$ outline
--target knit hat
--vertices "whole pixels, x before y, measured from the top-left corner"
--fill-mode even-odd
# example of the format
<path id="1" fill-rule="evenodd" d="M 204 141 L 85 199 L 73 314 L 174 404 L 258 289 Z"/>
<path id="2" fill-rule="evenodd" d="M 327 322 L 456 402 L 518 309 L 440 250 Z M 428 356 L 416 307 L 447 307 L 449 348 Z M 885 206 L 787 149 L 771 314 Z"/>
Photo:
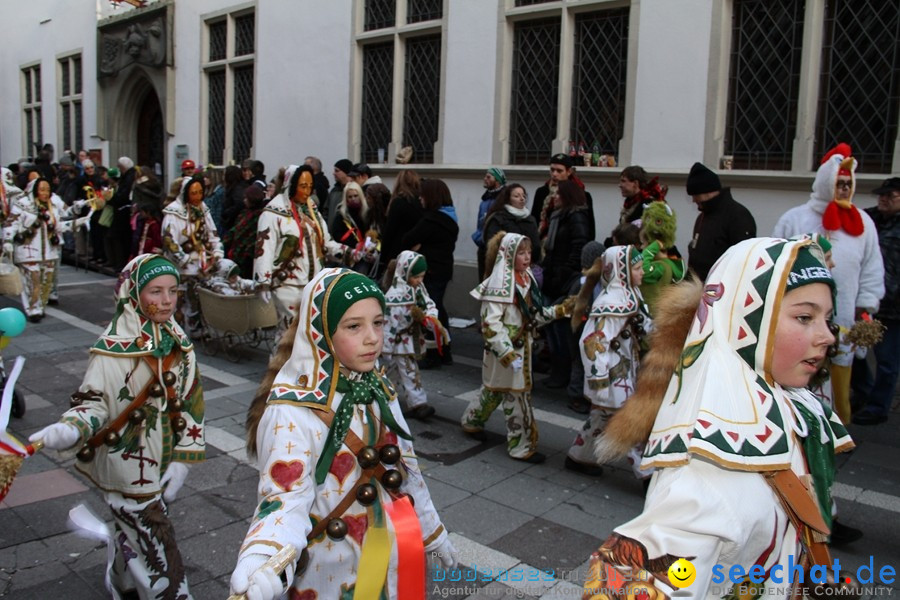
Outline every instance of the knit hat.
<path id="1" fill-rule="evenodd" d="M 691 169 L 687 179 L 686 186 L 687 194 L 692 196 L 721 190 L 722 188 L 719 177 L 712 171 L 700 162 L 695 162 Z"/>
<path id="2" fill-rule="evenodd" d="M 176 267 L 168 260 L 160 256 L 156 256 L 141 263 L 137 275 L 137 290 L 139 294 L 149 282 L 158 277 L 164 275 L 173 275 L 176 280 L 180 282 L 180 276 Z"/>
<path id="3" fill-rule="evenodd" d="M 558 164 L 562 165 L 566 168 L 569 169 L 573 167 L 573 159 L 569 155 L 562 153 L 558 153 L 553 155 L 550 159 L 549 164 Z"/>
<path id="4" fill-rule="evenodd" d="M 326 314 L 328 334 L 333 336 L 339 322 L 346 311 L 355 303 L 366 298 L 376 298 L 384 311 L 385 307 L 385 299 L 381 290 L 373 280 L 361 274 L 353 272 L 346 274 L 339 278 L 332 288 L 327 300 L 327 307 Z"/>
<path id="5" fill-rule="evenodd" d="M 119 179 L 120 175 L 120 170 L 116 167 L 112 167 L 107 170 L 107 174 L 110 179 Z"/>
<path id="6" fill-rule="evenodd" d="M 605 248 L 602 243 L 595 241 L 589 241 L 583 246 L 581 254 L 581 266 L 582 270 L 589 269 L 594 264 L 595 260 L 603 255 Z"/>
<path id="7" fill-rule="evenodd" d="M 797 256 L 793 264 L 787 277 L 786 289 L 786 293 L 801 286 L 814 283 L 824 283 L 830 286 L 833 294 L 836 288 L 831 272 L 813 252 L 807 247 L 802 247 L 798 249 Z"/>
<path id="8" fill-rule="evenodd" d="M 427 271 L 427 262 L 424 256 L 419 256 L 413 263 L 410 268 L 409 275 L 413 277 L 417 276 Z"/>
<path id="9" fill-rule="evenodd" d="M 337 161 L 334 165 L 335 168 L 341 171 L 346 174 L 349 174 L 352 169 L 353 165 L 352 161 L 348 159 L 344 158 Z"/>
<path id="10" fill-rule="evenodd" d="M 642 252 L 635 246 L 630 246 L 629 265 L 633 267 L 643 260 Z"/>
<path id="11" fill-rule="evenodd" d="M 504 171 L 501 169 L 496 167 L 492 167 L 487 169 L 487 173 L 489 174 L 502 186 L 506 184 L 506 177 Z"/>

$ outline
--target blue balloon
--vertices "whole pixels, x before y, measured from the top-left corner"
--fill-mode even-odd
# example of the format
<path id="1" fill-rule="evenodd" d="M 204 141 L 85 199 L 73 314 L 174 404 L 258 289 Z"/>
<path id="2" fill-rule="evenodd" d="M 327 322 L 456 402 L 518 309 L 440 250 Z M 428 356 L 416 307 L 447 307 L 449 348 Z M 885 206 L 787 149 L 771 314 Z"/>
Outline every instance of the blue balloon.
<path id="1" fill-rule="evenodd" d="M 19 335 L 24 331 L 26 324 L 26 318 L 23 312 L 17 308 L 7 307 L 0 310 L 0 333 L 5 336 L 10 337 L 14 337 Z"/>

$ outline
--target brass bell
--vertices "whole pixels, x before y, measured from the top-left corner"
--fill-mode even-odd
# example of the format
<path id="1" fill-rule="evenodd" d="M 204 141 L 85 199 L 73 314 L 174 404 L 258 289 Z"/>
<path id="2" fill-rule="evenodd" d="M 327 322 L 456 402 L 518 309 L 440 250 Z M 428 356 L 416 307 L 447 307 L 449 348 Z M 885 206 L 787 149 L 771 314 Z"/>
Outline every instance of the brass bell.
<path id="1" fill-rule="evenodd" d="M 381 462 L 392 465 L 398 462 L 401 457 L 401 452 L 398 446 L 391 444 L 381 447 L 380 454 Z"/>
<path id="2" fill-rule="evenodd" d="M 54 234 L 52 234 L 49 239 L 50 244 L 53 245 L 58 245 L 59 243 L 59 239 L 58 235 Z"/>
<path id="3" fill-rule="evenodd" d="M 187 253 L 191 253 L 194 249 L 194 246 L 192 242 L 188 241 L 187 241 L 182 244 L 182 250 Z"/>
<path id="4" fill-rule="evenodd" d="M 129 413 L 129 421 L 132 425 L 136 426 L 142 423 L 146 418 L 146 414 L 143 408 L 136 408 Z"/>
<path id="5" fill-rule="evenodd" d="M 381 482 L 384 487 L 389 490 L 396 490 L 402 485 L 403 481 L 402 473 L 395 469 L 385 471 L 381 478 Z"/>
<path id="6" fill-rule="evenodd" d="M 831 322 L 828 326 L 831 333 L 836 337 L 839 335 L 840 331 L 840 327 L 837 323 L 833 322 Z"/>
<path id="7" fill-rule="evenodd" d="M 167 406 L 170 411 L 181 411 L 183 407 L 183 400 L 176 398 L 170 399 Z"/>
<path id="8" fill-rule="evenodd" d="M 82 462 L 91 462 L 95 455 L 95 450 L 92 446 L 85 444 L 76 454 L 77 459 Z"/>
<path id="9" fill-rule="evenodd" d="M 149 394 L 153 397 L 163 397 L 165 394 L 165 390 L 163 386 L 158 382 L 154 382 L 149 389 Z"/>
<path id="10" fill-rule="evenodd" d="M 49 222 L 50 218 L 51 218 L 48 212 L 41 212 L 40 216 L 41 220 L 46 221 L 44 222 Z"/>
<path id="11" fill-rule="evenodd" d="M 838 350 L 836 343 L 832 345 L 829 345 L 826 350 L 826 356 L 830 357 L 834 357 L 837 354 Z"/>
<path id="12" fill-rule="evenodd" d="M 627 327 L 620 332 L 620 337 L 627 340 L 631 337 L 631 332 Z"/>
<path id="13" fill-rule="evenodd" d="M 74 396 L 70 398 L 70 407 L 72 408 L 83 405 L 83 400 Z"/>
<path id="14" fill-rule="evenodd" d="M 822 367 L 817 371 L 816 376 L 822 380 L 824 380 L 828 377 L 830 373 L 828 369 L 824 367 Z"/>
<path id="15" fill-rule="evenodd" d="M 172 429 L 177 432 L 181 432 L 186 428 L 187 424 L 186 420 L 182 417 L 178 416 L 171 420 Z"/>
<path id="16" fill-rule="evenodd" d="M 639 327 L 636 328 L 636 333 L 639 337 L 643 337 L 646 333 L 646 332 L 644 328 L 639 326 Z"/>
<path id="17" fill-rule="evenodd" d="M 618 350 L 620 347 L 620 343 L 618 340 L 614 339 L 610 342 L 610 347 L 614 350 Z"/>
<path id="18" fill-rule="evenodd" d="M 283 270 L 278 269 L 280 270 L 275 271 L 274 276 L 274 277 L 280 281 L 284 281 L 287 277 L 287 273 Z"/>
<path id="19" fill-rule="evenodd" d="M 348 534 L 348 527 L 344 520 L 340 518 L 332 518 L 326 526 L 326 534 L 332 539 L 336 541 L 342 540 Z"/>
<path id="20" fill-rule="evenodd" d="M 374 485 L 370 484 L 363 484 L 358 487 L 356 494 L 356 498 L 359 503 L 364 506 L 368 506 L 374 503 L 377 498 L 377 491 Z"/>
<path id="21" fill-rule="evenodd" d="M 368 469 L 376 466 L 379 462 L 379 453 L 373 446 L 366 446 L 359 451 L 357 455 L 357 461 L 361 468 Z"/>
<path id="22" fill-rule="evenodd" d="M 177 378 L 174 372 L 170 371 L 165 371 L 162 375 L 162 379 L 165 386 L 169 387 L 173 386 L 176 382 Z"/>
<path id="23" fill-rule="evenodd" d="M 633 318 L 634 323 L 639 324 L 643 323 L 644 319 L 644 317 L 642 314 L 638 313 Z"/>
<path id="24" fill-rule="evenodd" d="M 108 446 L 112 447 L 119 443 L 121 438 L 118 432 L 112 430 L 107 432 L 104 438 L 104 443 Z"/>

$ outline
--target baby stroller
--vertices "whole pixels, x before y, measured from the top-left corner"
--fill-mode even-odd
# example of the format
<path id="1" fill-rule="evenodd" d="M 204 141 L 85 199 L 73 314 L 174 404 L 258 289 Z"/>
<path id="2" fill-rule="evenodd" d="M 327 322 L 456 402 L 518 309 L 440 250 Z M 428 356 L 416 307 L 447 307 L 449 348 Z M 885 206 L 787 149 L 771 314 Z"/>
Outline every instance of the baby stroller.
<path id="1" fill-rule="evenodd" d="M 205 333 L 203 339 L 204 350 L 214 356 L 221 348 L 229 361 L 238 362 L 241 357 L 240 346 L 257 347 L 264 343 L 270 352 L 272 346 L 278 321 L 278 316 L 273 303 L 264 303 L 256 294 L 240 295 L 223 295 L 202 287 L 197 287 L 200 304 L 200 317 Z"/>

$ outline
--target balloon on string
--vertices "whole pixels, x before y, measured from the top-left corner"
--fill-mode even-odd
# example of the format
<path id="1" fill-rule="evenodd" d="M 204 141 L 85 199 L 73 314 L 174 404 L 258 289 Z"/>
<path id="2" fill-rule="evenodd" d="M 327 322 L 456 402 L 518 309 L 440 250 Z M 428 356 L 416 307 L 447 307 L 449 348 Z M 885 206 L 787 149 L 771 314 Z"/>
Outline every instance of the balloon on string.
<path id="1" fill-rule="evenodd" d="M 1 337 L 0 338 L 0 349 L 2 349 L 6 348 L 9 344 L 11 340 L 11 338 L 7 336 L 3 336 Z"/>
<path id="2" fill-rule="evenodd" d="M 24 331 L 26 324 L 26 317 L 22 311 L 13 307 L 7 307 L 0 310 L 0 332 L 3 336 L 12 337 L 18 336 Z"/>

